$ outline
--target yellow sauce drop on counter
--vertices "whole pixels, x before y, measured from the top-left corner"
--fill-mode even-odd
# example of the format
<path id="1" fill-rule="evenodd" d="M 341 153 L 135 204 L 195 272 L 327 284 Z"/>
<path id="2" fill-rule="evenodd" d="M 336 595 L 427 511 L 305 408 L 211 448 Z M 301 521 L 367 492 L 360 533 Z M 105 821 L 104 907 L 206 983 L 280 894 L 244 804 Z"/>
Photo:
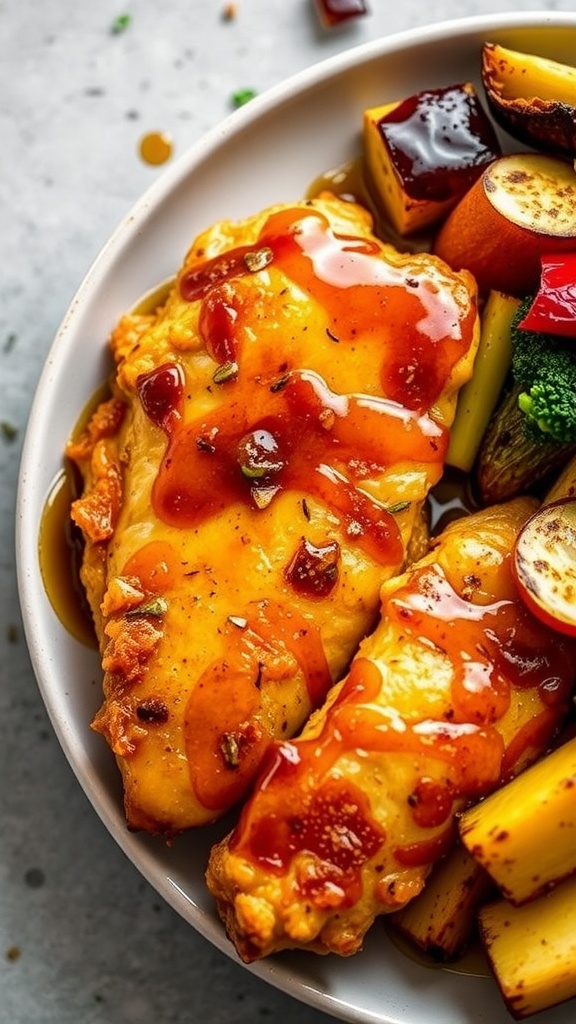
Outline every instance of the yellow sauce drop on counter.
<path id="1" fill-rule="evenodd" d="M 173 151 L 173 144 L 169 135 L 161 132 L 150 132 L 142 137 L 139 144 L 139 152 L 143 161 L 149 165 L 156 166 L 166 163 L 172 155 Z"/>

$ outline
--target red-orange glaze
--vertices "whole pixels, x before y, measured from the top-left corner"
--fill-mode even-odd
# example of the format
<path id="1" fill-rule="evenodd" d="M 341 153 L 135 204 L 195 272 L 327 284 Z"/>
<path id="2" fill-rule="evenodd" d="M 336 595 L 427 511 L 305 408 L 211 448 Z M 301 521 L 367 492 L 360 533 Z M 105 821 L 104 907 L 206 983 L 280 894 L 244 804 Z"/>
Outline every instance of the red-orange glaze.
<path id="1" fill-rule="evenodd" d="M 230 657 L 215 664 L 205 671 L 196 684 L 188 702 L 184 719 L 185 747 L 193 790 L 204 806 L 217 812 L 235 803 L 245 793 L 248 783 L 258 767 L 270 738 L 254 718 L 260 702 L 258 683 L 259 668 L 257 662 L 237 651 L 232 651 Z"/>
<path id="2" fill-rule="evenodd" d="M 401 561 L 401 540 L 393 515 L 354 483 L 382 472 L 388 465 L 404 458 L 428 464 L 440 464 L 446 451 L 447 433 L 427 415 L 412 414 L 386 399 L 335 395 L 318 375 L 310 371 L 293 372 L 280 386 L 240 379 L 231 391 L 231 400 L 224 410 L 179 427 L 172 433 L 153 491 L 154 508 L 161 519 L 175 526 L 191 527 L 240 500 L 258 508 L 258 495 L 265 488 L 300 489 L 325 501 L 341 518 L 349 535 L 384 563 Z M 257 478 L 241 469 L 246 437 L 263 430 L 275 440 L 276 466 Z M 325 428 L 324 413 L 330 414 L 330 429 Z"/>
<path id="3" fill-rule="evenodd" d="M 230 850 L 273 872 L 282 873 L 298 852 L 319 853 L 309 842 L 310 825 L 303 829 L 300 823 L 327 805 L 322 794 L 335 784 L 330 773 L 339 758 L 349 751 L 362 751 L 362 756 L 402 754 L 444 763 L 445 785 L 422 778 L 409 799 L 414 819 L 422 828 L 436 828 L 452 816 L 456 799 L 476 798 L 494 787 L 528 748 L 537 747 L 565 712 L 573 674 L 574 650 L 537 623 L 518 599 L 503 599 L 484 605 L 474 604 L 460 597 L 437 564 L 428 564 L 411 573 L 404 585 L 394 591 L 383 606 L 383 615 L 401 624 L 403 633 L 444 651 L 453 664 L 452 702 L 447 719 L 404 722 L 402 729 L 393 728 L 377 704 L 383 681 L 377 664 L 365 658 L 357 658 L 325 722 L 320 737 L 271 746 L 257 790 L 230 842 Z M 360 883 L 360 865 L 375 854 L 378 826 L 371 821 L 369 807 L 352 781 L 345 784 L 354 812 L 354 863 L 345 875 L 351 887 L 342 898 L 347 906 Z M 516 736 L 513 746 L 507 753 L 497 724 L 508 709 L 512 688 L 544 692 L 549 709 Z M 446 852 L 453 838 L 453 824 L 429 839 L 396 848 L 393 853 L 399 865 L 410 866 L 430 864 Z M 332 805 L 331 829 L 349 831 L 347 817 L 340 819 Z M 275 858 L 270 851 L 281 851 Z"/>
<path id="4" fill-rule="evenodd" d="M 145 374 L 140 375 L 137 381 L 137 388 L 141 403 L 149 419 L 166 432 L 170 432 L 180 418 L 182 410 L 184 376 L 181 367 L 172 363 L 167 363 Z"/>
<path id="5" fill-rule="evenodd" d="M 454 844 L 456 831 L 453 822 L 449 827 L 437 836 L 421 841 L 408 844 L 402 847 L 395 848 L 394 855 L 397 862 L 404 867 L 412 867 L 425 866 L 435 862 L 448 853 Z"/>
<path id="6" fill-rule="evenodd" d="M 164 522 L 187 528 L 239 501 L 261 508 L 263 490 L 269 502 L 279 490 L 298 488 L 325 501 L 362 546 L 384 563 L 399 561 L 400 540 L 392 515 L 357 486 L 401 458 L 440 466 L 447 448 L 447 433 L 425 413 L 439 395 L 453 366 L 466 350 L 469 336 L 458 321 L 452 294 L 440 284 L 427 278 L 425 269 L 410 276 L 401 268 L 373 257 L 380 250 L 376 241 L 335 235 L 323 213 L 290 209 L 270 215 L 256 246 L 242 246 L 210 259 L 182 276 L 179 287 L 185 300 L 201 300 L 199 327 L 208 351 L 226 372 L 214 386 L 228 388 L 229 401 L 215 413 L 182 425 L 179 413 L 183 385 L 177 367 L 166 366 L 139 381 L 140 396 L 147 414 L 169 434 L 169 444 L 153 493 L 155 511 Z M 359 332 L 369 337 L 381 357 L 380 380 L 384 396 L 336 395 L 317 373 L 293 367 L 282 377 L 265 365 L 248 374 L 243 372 L 242 347 L 243 325 L 249 314 L 234 283 L 237 278 L 268 265 L 276 266 L 326 310 L 329 336 L 337 343 L 352 345 Z M 266 433 L 277 457 L 273 466 L 257 473 L 242 463 L 243 451 L 256 435 Z M 385 316 L 389 334 L 386 345 L 381 343 L 380 324 Z"/>
<path id="7" fill-rule="evenodd" d="M 226 658 L 210 667 L 197 683 L 188 700 L 184 723 L 186 747 L 192 788 L 204 805 L 216 811 L 235 803 L 245 791 L 271 739 L 258 716 L 262 692 L 269 681 L 262 656 L 263 647 L 270 653 L 287 651 L 295 658 L 304 673 L 312 707 L 319 707 L 333 682 L 318 631 L 297 611 L 268 603 L 258 605 L 250 619 L 229 624 Z"/>
<path id="8" fill-rule="evenodd" d="M 307 866 L 299 878 L 299 887 L 303 896 L 311 899 L 318 906 L 351 906 L 358 897 L 360 887 L 359 870 L 365 861 L 377 851 L 385 838 L 383 830 L 371 818 L 367 799 L 354 784 L 340 780 L 330 780 L 313 794 L 307 806 L 289 818 L 265 817 L 256 822 L 251 841 L 260 864 L 280 873 L 286 870 L 293 857 L 303 848 L 316 855 L 321 865 Z"/>
<path id="9" fill-rule="evenodd" d="M 328 313 L 330 336 L 342 344 L 352 344 L 359 333 L 371 333 L 378 346 L 380 322 L 385 315 L 388 324 L 398 324 L 397 338 L 382 351 L 381 380 L 384 392 L 389 398 L 415 410 L 427 409 L 439 395 L 452 367 L 467 349 L 466 334 L 455 321 L 454 308 L 446 292 L 428 280 L 426 268 L 409 277 L 403 269 L 372 257 L 381 250 L 377 242 L 363 238 L 335 235 L 322 212 L 314 210 L 286 209 L 271 215 L 264 226 L 257 246 L 243 246 L 215 257 L 184 275 L 180 283 L 181 295 L 189 301 L 202 298 L 201 327 L 208 349 L 218 362 L 242 359 L 238 344 L 243 311 L 232 289 L 225 289 L 228 281 L 250 272 L 250 266 L 276 265 L 295 283 L 313 296 Z"/>
<path id="10" fill-rule="evenodd" d="M 165 541 L 149 541 L 142 547 L 129 559 L 124 568 L 122 576 L 129 578 L 134 578 L 145 593 L 153 593 L 166 594 L 182 574 L 182 567 L 177 564 L 175 552 L 171 544 Z"/>

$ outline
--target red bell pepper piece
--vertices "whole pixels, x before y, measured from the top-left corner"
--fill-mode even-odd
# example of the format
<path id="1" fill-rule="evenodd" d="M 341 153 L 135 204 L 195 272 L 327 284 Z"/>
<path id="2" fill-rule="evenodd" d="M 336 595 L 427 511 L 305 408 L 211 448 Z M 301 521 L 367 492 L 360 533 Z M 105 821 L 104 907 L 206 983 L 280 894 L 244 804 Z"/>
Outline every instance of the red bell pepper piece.
<path id="1" fill-rule="evenodd" d="M 576 252 L 541 256 L 541 277 L 539 289 L 527 314 L 519 325 L 523 329 L 576 338 Z"/>

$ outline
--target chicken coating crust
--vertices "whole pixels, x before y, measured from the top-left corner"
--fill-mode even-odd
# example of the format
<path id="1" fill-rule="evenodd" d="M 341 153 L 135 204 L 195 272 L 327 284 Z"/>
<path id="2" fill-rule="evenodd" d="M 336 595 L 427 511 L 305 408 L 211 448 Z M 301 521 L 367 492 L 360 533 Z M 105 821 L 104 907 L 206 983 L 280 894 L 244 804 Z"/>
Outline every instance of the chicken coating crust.
<path id="1" fill-rule="evenodd" d="M 316 952 L 348 955 L 357 951 L 376 916 L 399 909 L 420 892 L 432 865 L 453 845 L 455 814 L 525 766 L 547 747 L 566 714 L 575 675 L 576 644 L 547 630 L 532 617 L 519 598 L 509 569 L 515 536 L 535 506 L 531 500 L 522 498 L 451 523 L 422 559 L 383 586 L 381 619 L 373 634 L 362 643 L 346 679 L 333 689 L 325 706 L 313 716 L 299 738 L 274 746 L 234 831 L 213 849 L 206 878 L 227 931 L 242 958 L 248 962 L 286 948 L 302 947 Z"/>
<path id="2" fill-rule="evenodd" d="M 466 272 L 455 274 L 430 254 L 402 255 L 373 237 L 370 216 L 360 206 L 327 196 L 275 207 L 240 222 L 218 223 L 198 236 L 157 309 L 127 313 L 109 339 L 115 364 L 111 398 L 98 409 L 86 432 L 67 449 L 81 471 L 85 488 L 71 510 L 86 539 L 82 576 L 93 613 L 102 658 L 104 701 L 93 722 L 115 754 L 123 777 L 127 821 L 130 827 L 168 834 L 213 821 L 245 796 L 272 739 L 292 737 L 346 670 L 357 646 L 374 625 L 381 582 L 404 567 L 408 552 L 422 548 L 422 503 L 441 474 L 458 389 L 469 378 L 478 341 L 475 283 Z"/>

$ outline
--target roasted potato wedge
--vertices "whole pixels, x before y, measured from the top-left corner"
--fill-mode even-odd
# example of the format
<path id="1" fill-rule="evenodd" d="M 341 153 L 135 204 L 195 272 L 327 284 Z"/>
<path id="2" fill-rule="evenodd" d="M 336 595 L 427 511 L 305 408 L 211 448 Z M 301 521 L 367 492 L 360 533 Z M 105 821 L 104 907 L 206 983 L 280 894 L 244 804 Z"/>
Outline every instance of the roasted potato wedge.
<path id="1" fill-rule="evenodd" d="M 576 153 L 576 68 L 542 57 L 520 52 L 487 42 L 482 49 L 482 79 L 488 104 L 495 119 L 509 134 L 531 146 L 573 158 Z"/>
<path id="2" fill-rule="evenodd" d="M 493 879 L 506 899 L 518 906 L 546 892 L 555 884 L 576 873 L 576 736 L 511 780 L 508 784 L 464 812 L 459 821 L 460 836 L 465 847 Z"/>
<path id="3" fill-rule="evenodd" d="M 480 934 L 492 969 L 508 1011 L 517 1021 L 576 997 L 576 876 L 572 876 L 541 897 L 517 908 L 503 899 L 484 905 L 479 914 Z"/>
<path id="4" fill-rule="evenodd" d="M 391 914 L 391 922 L 401 935 L 435 961 L 446 963 L 454 961 L 465 954 L 477 929 L 477 914 L 481 906 L 494 898 L 495 887 L 489 875 L 462 845 L 458 844 L 435 866 L 422 892 L 399 911 Z"/>

